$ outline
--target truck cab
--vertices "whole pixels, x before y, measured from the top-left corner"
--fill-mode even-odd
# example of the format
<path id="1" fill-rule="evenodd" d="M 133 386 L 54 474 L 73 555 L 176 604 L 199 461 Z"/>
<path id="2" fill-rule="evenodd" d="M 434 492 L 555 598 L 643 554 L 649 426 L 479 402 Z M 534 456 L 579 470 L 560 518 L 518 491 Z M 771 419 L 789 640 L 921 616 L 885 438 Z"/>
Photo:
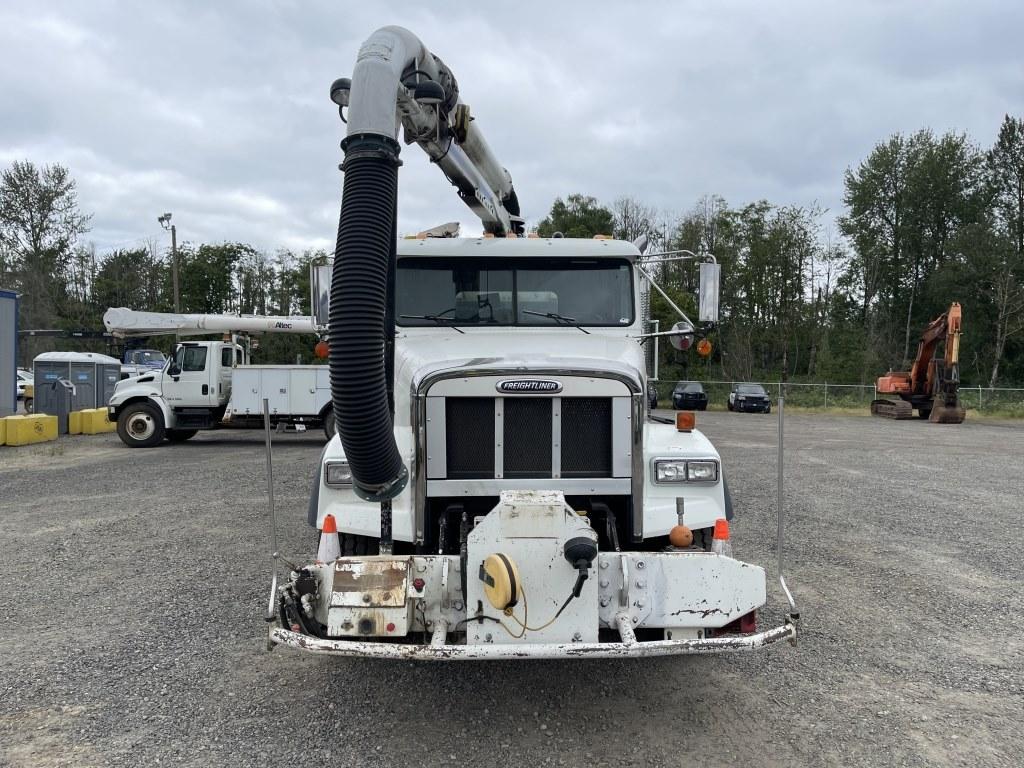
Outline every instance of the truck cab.
<path id="1" fill-rule="evenodd" d="M 608 240 L 482 238 L 403 240 L 397 251 L 394 430 L 413 479 L 394 503 L 394 536 L 397 548 L 443 551 L 457 547 L 457 530 L 464 513 L 471 519 L 494 508 L 502 490 L 560 490 L 571 506 L 592 516 L 603 548 L 635 548 L 665 542 L 682 506 L 687 526 L 696 531 L 710 530 L 718 518 L 731 517 L 718 452 L 700 430 L 678 431 L 675 425 L 649 421 L 640 277 L 633 268 L 640 252 L 630 243 Z M 363 547 L 375 548 L 379 530 L 379 505 L 361 500 L 346 481 L 345 455 L 337 437 L 326 447 L 309 523 L 320 529 L 327 514 L 333 514 L 341 532 Z M 681 467 L 692 461 L 691 474 Z"/>
<path id="2" fill-rule="evenodd" d="M 171 357 L 165 361 L 163 367 L 119 382 L 108 406 L 109 419 L 118 423 L 118 433 L 125 443 L 133 447 L 148 447 L 158 444 L 167 438 L 173 441 L 188 439 L 198 430 L 211 428 L 220 422 L 231 395 L 232 370 L 237 365 L 244 364 L 246 357 L 244 347 L 232 341 L 188 341 L 177 344 Z"/>

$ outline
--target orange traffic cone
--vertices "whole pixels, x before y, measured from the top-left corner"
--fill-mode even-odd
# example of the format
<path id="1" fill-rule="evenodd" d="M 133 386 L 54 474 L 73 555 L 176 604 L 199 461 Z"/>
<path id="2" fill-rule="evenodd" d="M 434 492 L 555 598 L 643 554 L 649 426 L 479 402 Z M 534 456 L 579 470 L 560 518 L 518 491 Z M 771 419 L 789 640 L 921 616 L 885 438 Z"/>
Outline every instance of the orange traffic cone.
<path id="1" fill-rule="evenodd" d="M 334 516 L 328 513 L 324 519 L 318 549 L 317 560 L 321 562 L 331 562 L 337 559 L 341 555 L 340 541 Z"/>

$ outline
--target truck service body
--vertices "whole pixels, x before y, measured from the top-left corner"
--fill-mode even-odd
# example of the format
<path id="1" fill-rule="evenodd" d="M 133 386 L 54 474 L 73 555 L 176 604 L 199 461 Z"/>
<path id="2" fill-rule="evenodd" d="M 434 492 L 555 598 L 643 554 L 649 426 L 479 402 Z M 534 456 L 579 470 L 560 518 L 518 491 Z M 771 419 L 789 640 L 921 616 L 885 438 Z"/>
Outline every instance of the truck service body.
<path id="1" fill-rule="evenodd" d="M 757 631 L 757 611 L 767 603 L 766 570 L 733 558 L 727 536 L 730 507 L 720 455 L 685 413 L 672 422 L 649 413 L 644 342 L 653 337 L 686 337 L 685 349 L 717 321 L 717 265 L 711 255 L 694 256 L 701 263 L 701 329 L 686 318 L 671 331 L 645 335 L 645 282 L 661 292 L 641 265 L 638 245 L 614 240 L 527 237 L 510 176 L 493 155 L 446 65 L 406 29 L 385 26 L 361 47 L 352 77 L 335 80 L 330 93 L 347 125 L 342 205 L 329 299 L 330 382 L 337 435 L 327 443 L 316 471 L 307 517 L 319 533 L 317 557 L 294 564 L 276 551 L 272 474 L 268 477 L 274 569 L 268 606 L 269 643 L 318 654 L 432 660 L 643 656 L 750 649 L 796 638 L 796 610 L 777 626 Z M 483 224 L 484 238 L 396 240 L 398 127 L 436 163 Z M 288 564 L 287 576 L 278 581 L 277 563 Z"/>

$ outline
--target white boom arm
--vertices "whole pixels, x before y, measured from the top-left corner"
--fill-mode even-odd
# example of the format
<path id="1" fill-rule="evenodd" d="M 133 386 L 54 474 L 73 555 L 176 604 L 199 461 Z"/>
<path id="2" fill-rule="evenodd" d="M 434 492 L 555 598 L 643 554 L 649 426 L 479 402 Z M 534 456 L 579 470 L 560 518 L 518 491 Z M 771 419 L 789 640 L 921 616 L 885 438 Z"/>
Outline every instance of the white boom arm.
<path id="1" fill-rule="evenodd" d="M 301 333 L 316 334 L 313 318 L 302 316 L 237 316 L 231 315 L 159 313 L 137 311 L 122 307 L 108 309 L 104 315 L 103 322 L 108 331 L 119 337 L 165 335 L 175 334 L 183 336 L 228 333 Z"/>

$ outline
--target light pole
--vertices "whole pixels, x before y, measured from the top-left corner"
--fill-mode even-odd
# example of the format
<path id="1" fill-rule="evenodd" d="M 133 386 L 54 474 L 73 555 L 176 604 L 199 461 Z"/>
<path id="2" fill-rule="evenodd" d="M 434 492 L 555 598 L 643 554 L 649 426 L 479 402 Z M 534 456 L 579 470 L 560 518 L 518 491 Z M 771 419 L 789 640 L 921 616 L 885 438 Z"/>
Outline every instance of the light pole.
<path id="1" fill-rule="evenodd" d="M 175 225 L 169 223 L 173 215 L 168 212 L 158 217 L 158 221 L 165 230 L 169 229 L 171 234 L 172 246 L 172 271 L 173 297 L 174 313 L 180 312 L 179 273 L 179 268 L 177 251 L 176 246 L 176 229 Z"/>

